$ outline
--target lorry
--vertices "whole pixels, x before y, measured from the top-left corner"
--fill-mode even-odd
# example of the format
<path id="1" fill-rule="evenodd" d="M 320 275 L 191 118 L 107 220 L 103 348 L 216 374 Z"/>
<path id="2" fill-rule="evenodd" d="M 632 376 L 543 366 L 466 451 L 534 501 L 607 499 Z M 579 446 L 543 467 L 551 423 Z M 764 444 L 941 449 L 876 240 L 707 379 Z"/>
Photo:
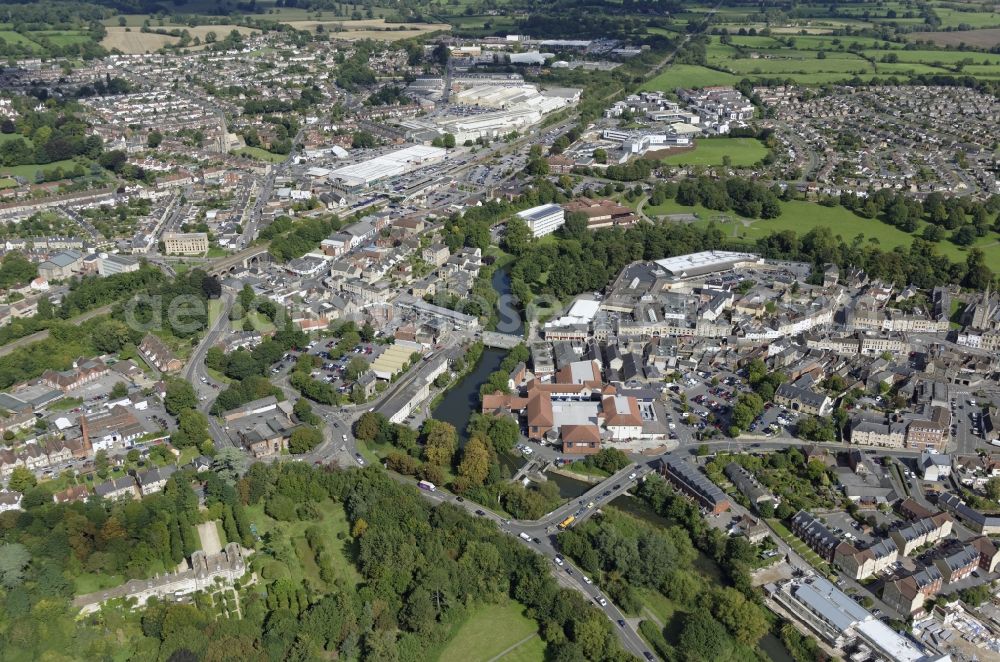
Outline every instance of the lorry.
<path id="1" fill-rule="evenodd" d="M 426 480 L 422 480 L 417 483 L 418 488 L 432 492 L 436 491 L 436 486 L 432 483 Z"/>
<path id="2" fill-rule="evenodd" d="M 564 530 L 568 529 L 572 525 L 575 520 L 575 516 L 569 516 L 561 522 L 558 526 L 559 529 Z"/>

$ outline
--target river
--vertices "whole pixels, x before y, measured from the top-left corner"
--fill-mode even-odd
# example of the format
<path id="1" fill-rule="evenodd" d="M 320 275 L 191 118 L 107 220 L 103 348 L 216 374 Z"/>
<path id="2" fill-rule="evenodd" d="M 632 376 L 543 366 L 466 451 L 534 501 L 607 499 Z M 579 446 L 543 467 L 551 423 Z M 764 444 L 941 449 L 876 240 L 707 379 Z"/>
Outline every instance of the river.
<path id="1" fill-rule="evenodd" d="M 461 381 L 448 391 L 432 413 L 434 419 L 448 422 L 455 426 L 461 441 L 464 442 L 469 421 L 473 412 L 478 412 L 480 408 L 480 388 L 487 380 L 492 373 L 496 371 L 507 354 L 506 350 L 486 348 L 475 368 L 464 377 Z M 510 304 L 512 297 L 509 270 L 505 267 L 495 270 L 491 280 L 491 284 L 500 297 L 498 306 L 499 316 L 496 331 L 521 336 L 524 332 L 524 323 L 518 310 Z"/>
<path id="2" fill-rule="evenodd" d="M 466 429 L 472 414 L 480 409 L 480 387 L 499 366 L 507 354 L 506 350 L 486 348 L 475 368 L 448 392 L 432 413 L 433 418 L 451 423 L 457 430 L 461 444 L 466 440 Z M 491 282 L 493 287 L 500 297 L 497 331 L 519 336 L 524 334 L 524 322 L 519 312 L 511 303 L 512 298 L 509 273 L 507 267 L 495 270 Z M 624 494 L 613 500 L 612 505 L 637 517 L 661 526 L 667 526 L 671 522 L 651 510 L 644 502 Z M 569 499 L 577 498 L 591 487 L 588 483 L 557 474 L 549 473 L 548 478 L 559 486 L 561 497 Z M 772 662 L 794 662 L 778 638 L 768 632 L 757 644 Z M 704 574 L 717 580 L 721 579 L 721 571 L 712 559 L 699 552 L 695 564 Z M 511 462 L 508 468 L 514 471 L 517 463 Z"/>

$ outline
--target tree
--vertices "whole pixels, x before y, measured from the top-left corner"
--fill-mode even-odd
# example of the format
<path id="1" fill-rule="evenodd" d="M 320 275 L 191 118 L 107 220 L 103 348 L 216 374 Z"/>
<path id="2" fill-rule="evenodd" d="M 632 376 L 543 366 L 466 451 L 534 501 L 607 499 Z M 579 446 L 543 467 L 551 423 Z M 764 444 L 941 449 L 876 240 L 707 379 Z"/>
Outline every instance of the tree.
<path id="1" fill-rule="evenodd" d="M 726 587 L 714 592 L 713 615 L 742 643 L 748 646 L 754 645 L 768 630 L 769 625 L 767 617 L 763 610 L 756 604 L 750 601 L 736 588 Z M 734 538 L 730 540 L 741 540 L 745 542 L 743 538 Z"/>
<path id="2" fill-rule="evenodd" d="M 168 413 L 176 416 L 183 410 L 196 408 L 198 403 L 198 399 L 193 386 L 190 383 L 178 378 L 172 378 L 167 381 L 165 390 L 164 405 Z"/>
<path id="3" fill-rule="evenodd" d="M 194 408 L 182 410 L 178 417 L 178 428 L 171 436 L 171 442 L 178 447 L 197 446 L 209 438 L 208 429 L 208 421 L 205 415 Z"/>
<path id="4" fill-rule="evenodd" d="M 354 435 L 357 439 L 368 442 L 374 441 L 378 435 L 382 426 L 381 416 L 373 412 L 365 412 L 358 420 L 355 424 L 354 431 Z"/>
<path id="5" fill-rule="evenodd" d="M 448 423 L 430 419 L 424 423 L 425 445 L 425 459 L 430 463 L 442 467 L 450 466 L 457 444 L 457 435 L 454 426 Z"/>
<path id="6" fill-rule="evenodd" d="M 10 490 L 23 493 L 27 490 L 37 485 L 37 480 L 33 472 L 25 467 L 21 466 L 17 466 L 13 470 L 8 482 L 8 486 Z"/>
<path id="7" fill-rule="evenodd" d="M 357 381 L 360 376 L 369 369 L 369 362 L 360 356 L 354 356 L 349 361 L 345 370 L 345 377 L 351 381 Z"/>
<path id="8" fill-rule="evenodd" d="M 128 396 L 128 386 L 123 382 L 116 382 L 113 386 L 110 392 L 110 399 L 117 400 Z"/>
<path id="9" fill-rule="evenodd" d="M 989 479 L 984 486 L 985 492 L 989 499 L 996 501 L 1000 500 L 1000 477 L 995 477 Z"/>
<path id="10" fill-rule="evenodd" d="M 323 436 L 319 429 L 310 425 L 303 425 L 294 429 L 289 440 L 289 451 L 293 454 L 301 454 L 309 452 L 323 441 Z"/>
<path id="11" fill-rule="evenodd" d="M 681 655 L 682 659 L 692 662 L 701 662 L 705 660 L 717 660 L 729 658 L 732 643 L 724 627 L 709 614 L 703 611 L 694 611 L 685 616 L 681 632 L 678 638 L 678 650 Z"/>
<path id="12" fill-rule="evenodd" d="M 469 439 L 464 448 L 462 459 L 458 467 L 459 475 L 466 478 L 473 486 L 480 485 L 485 481 L 489 471 L 490 459 L 489 450 L 483 436 L 477 435 Z"/>
<path id="13" fill-rule="evenodd" d="M 162 142 L 163 138 L 163 134 L 159 131 L 154 129 L 148 134 L 147 139 L 147 146 L 152 149 L 158 148 Z"/>
<path id="14" fill-rule="evenodd" d="M 24 572 L 31 560 L 31 554 L 25 546 L 19 543 L 9 543 L 0 546 L 0 582 L 6 589 L 13 589 L 20 586 L 24 578 Z"/>
<path id="15" fill-rule="evenodd" d="M 532 240 L 532 234 L 527 224 L 519 217 L 515 216 L 507 221 L 504 237 L 504 248 L 510 253 L 516 256 L 520 256 L 526 251 Z"/>

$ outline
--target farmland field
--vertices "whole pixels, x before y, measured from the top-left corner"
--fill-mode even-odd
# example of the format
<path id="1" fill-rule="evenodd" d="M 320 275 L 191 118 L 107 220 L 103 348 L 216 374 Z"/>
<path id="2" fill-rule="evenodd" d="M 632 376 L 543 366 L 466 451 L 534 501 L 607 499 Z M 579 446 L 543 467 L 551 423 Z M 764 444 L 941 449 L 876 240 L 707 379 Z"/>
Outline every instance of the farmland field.
<path id="1" fill-rule="evenodd" d="M 39 49 L 38 45 L 30 40 L 20 33 L 9 30 L 2 30 L 0 33 L 0 37 L 6 44 L 23 46 L 23 47 L 34 50 Z"/>
<path id="2" fill-rule="evenodd" d="M 134 27 L 129 31 L 123 27 L 108 27 L 106 37 L 101 41 L 101 45 L 108 50 L 116 49 L 126 54 L 139 54 L 156 51 L 164 46 L 176 43 L 179 38 L 151 33 L 143 33 Z"/>
<path id="3" fill-rule="evenodd" d="M 447 24 L 399 23 L 385 23 L 384 19 L 369 19 L 365 20 L 346 20 L 342 21 L 328 20 L 315 20 L 283 21 L 288 25 L 299 30 L 313 31 L 321 24 L 330 35 L 339 39 L 351 40 L 370 39 L 388 41 L 396 41 L 420 36 L 429 32 L 450 30 L 451 26 Z"/>
<path id="4" fill-rule="evenodd" d="M 1000 27 L 1000 13 L 996 12 L 981 11 L 969 12 L 946 8 L 935 7 L 934 11 L 941 20 L 941 27 L 946 28 L 956 28 L 961 25 L 966 25 L 972 28 L 981 28 Z"/>
<path id="5" fill-rule="evenodd" d="M 973 47 L 990 49 L 1000 44 L 1000 27 L 999 28 L 985 29 L 963 31 L 939 32 L 917 32 L 911 33 L 906 37 L 912 41 L 930 41 L 941 46 L 958 46 L 963 43 Z M 966 54 L 977 56 L 981 54 Z"/>
<path id="6" fill-rule="evenodd" d="M 643 89 L 671 92 L 678 87 L 701 87 L 713 85 L 731 85 L 737 83 L 742 78 L 732 74 L 721 72 L 698 65 L 678 64 L 670 67 L 662 73 L 645 83 Z"/>
<path id="7" fill-rule="evenodd" d="M 47 31 L 39 31 L 26 33 L 31 39 L 36 40 L 43 37 L 53 44 L 59 46 L 63 46 L 73 44 L 91 42 L 91 37 L 87 34 L 81 31 L 69 30 L 51 30 Z"/>
<path id="8" fill-rule="evenodd" d="M 709 139 L 696 139 L 694 150 L 666 157 L 662 162 L 673 165 L 701 165 L 710 166 L 723 164 L 723 157 L 730 156 L 733 166 L 749 166 L 755 164 L 767 155 L 767 150 L 760 141 L 753 138 L 713 138 Z"/>
<path id="9" fill-rule="evenodd" d="M 153 33 L 144 33 L 135 28 L 116 27 L 107 27 L 107 34 L 100 44 L 109 50 L 117 49 L 126 54 L 140 54 L 148 52 L 154 52 L 167 45 L 175 44 L 179 41 L 178 37 Z M 245 35 L 260 32 L 255 29 L 229 24 L 227 25 L 207 25 L 190 28 L 185 26 L 192 38 L 199 37 L 203 42 L 208 32 L 215 32 L 220 41 L 234 29 Z M 165 26 L 162 28 L 169 31 L 183 26 Z M 198 46 L 190 46 L 189 49 L 196 50 Z"/>

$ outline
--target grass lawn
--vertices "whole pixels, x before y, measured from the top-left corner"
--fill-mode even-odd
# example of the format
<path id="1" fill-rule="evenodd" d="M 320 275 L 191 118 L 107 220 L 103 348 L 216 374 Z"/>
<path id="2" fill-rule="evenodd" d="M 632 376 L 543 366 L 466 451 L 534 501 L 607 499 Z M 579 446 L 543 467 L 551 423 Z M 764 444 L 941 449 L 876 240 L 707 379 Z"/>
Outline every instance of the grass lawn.
<path id="1" fill-rule="evenodd" d="M 825 576 L 829 575 L 831 570 L 828 564 L 805 544 L 802 540 L 798 538 L 777 519 L 772 518 L 767 520 L 770 525 L 789 546 L 821 573 Z"/>
<path id="2" fill-rule="evenodd" d="M 662 73 L 643 84 L 642 90 L 657 90 L 671 93 L 676 87 L 703 87 L 715 85 L 733 85 L 740 81 L 741 77 L 731 74 L 714 70 L 700 65 L 676 64 L 669 67 Z"/>
<path id="3" fill-rule="evenodd" d="M 13 46 L 15 45 L 19 45 L 28 49 L 35 50 L 40 49 L 39 45 L 17 32 L 10 30 L 0 31 L 0 38 L 2 38 L 6 44 Z"/>
<path id="4" fill-rule="evenodd" d="M 14 188 L 20 185 L 13 179 L 9 177 L 0 178 L 0 189 Z"/>
<path id="5" fill-rule="evenodd" d="M 74 161 L 70 160 L 61 160 L 50 163 L 38 165 L 34 164 L 15 166 L 0 167 L 0 175 L 21 176 L 32 181 L 38 171 L 51 170 L 61 166 L 64 170 L 70 168 L 74 165 Z"/>
<path id="6" fill-rule="evenodd" d="M 183 466 L 189 463 L 199 456 L 200 452 L 198 448 L 194 446 L 190 446 L 181 450 L 181 452 L 177 460 L 177 466 Z"/>
<path id="7" fill-rule="evenodd" d="M 575 461 L 564 466 L 565 469 L 572 472 L 584 475 L 600 477 L 608 477 L 610 474 L 598 468 L 587 465 L 581 461 Z"/>
<path id="8" fill-rule="evenodd" d="M 51 411 L 66 411 L 80 406 L 84 401 L 80 398 L 74 398 L 70 397 L 61 399 L 49 405 L 48 408 Z"/>
<path id="9" fill-rule="evenodd" d="M 537 634 L 501 657 L 502 662 L 542 662 L 545 658 L 545 654 L 546 644 Z"/>
<path id="10" fill-rule="evenodd" d="M 75 594 L 79 595 L 91 593 L 120 585 L 125 581 L 123 576 L 117 575 L 110 575 L 91 573 L 83 573 L 74 579 L 74 590 Z"/>
<path id="11" fill-rule="evenodd" d="M 642 604 L 665 626 L 669 624 L 678 609 L 675 603 L 659 592 L 648 588 L 639 588 L 637 593 Z"/>
<path id="12" fill-rule="evenodd" d="M 728 156 L 731 160 L 731 165 L 738 167 L 752 165 L 763 159 L 767 154 L 767 150 L 761 142 L 754 138 L 710 138 L 710 139 L 696 139 L 694 151 L 685 152 L 666 157 L 662 162 L 673 165 L 685 164 L 690 165 L 719 166 L 723 165 L 724 157 Z"/>
<path id="13" fill-rule="evenodd" d="M 279 163 L 287 159 L 287 155 L 278 154 L 272 153 L 264 149 L 256 147 L 245 147 L 237 151 L 238 154 L 248 157 L 272 163 Z"/>
<path id="14" fill-rule="evenodd" d="M 502 605 L 485 605 L 477 607 L 458 629 L 445 646 L 438 658 L 438 662 L 472 662 L 489 660 L 537 632 L 537 624 L 523 614 L 523 606 L 515 602 L 509 602 Z M 509 659 L 541 659 L 539 658 L 513 658 Z"/>

